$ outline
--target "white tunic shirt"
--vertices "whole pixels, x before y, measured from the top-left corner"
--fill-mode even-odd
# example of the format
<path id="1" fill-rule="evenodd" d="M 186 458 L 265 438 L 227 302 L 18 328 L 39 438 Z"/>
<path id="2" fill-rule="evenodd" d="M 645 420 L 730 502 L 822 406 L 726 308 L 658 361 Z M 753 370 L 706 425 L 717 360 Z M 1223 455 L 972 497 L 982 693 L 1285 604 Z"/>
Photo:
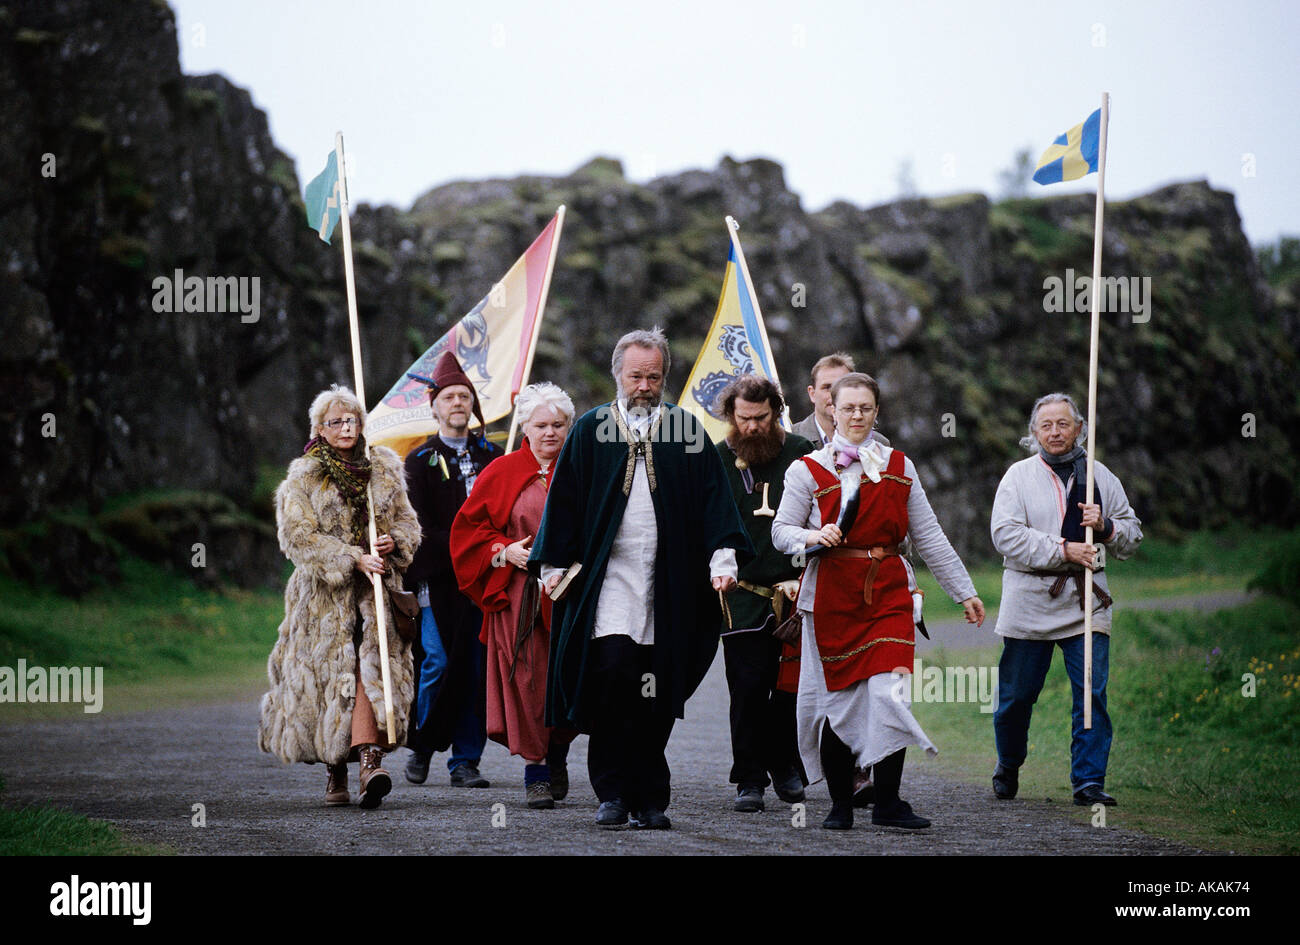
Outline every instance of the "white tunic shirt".
<path id="1" fill-rule="evenodd" d="M 1038 454 L 1011 465 L 998 487 L 991 516 L 991 533 L 995 549 L 1004 556 L 1004 572 L 996 632 L 1007 637 L 1037 640 L 1056 640 L 1083 633 L 1085 623 L 1078 593 L 1071 579 L 1056 599 L 1048 594 L 1055 577 L 1031 573 L 1035 571 L 1064 571 L 1071 567 L 1064 557 L 1061 529 L 1070 489 Z M 1130 506 L 1120 481 L 1101 463 L 1094 460 L 1094 480 L 1104 516 L 1111 520 L 1114 532 L 1104 543 L 1107 555 L 1117 560 L 1131 557 L 1142 540 L 1141 522 Z M 1113 607 L 1104 609 L 1094 592 L 1093 630 L 1109 633 Z M 1108 592 L 1105 572 L 1094 573 L 1095 587 Z"/>
<path id="2" fill-rule="evenodd" d="M 623 517 L 613 542 L 598 600 L 592 636 L 596 638 L 619 634 L 629 635 L 636 644 L 652 644 L 654 640 L 654 582 L 658 537 L 656 517 L 643 457 L 638 456 L 632 483 Z"/>
<path id="3" fill-rule="evenodd" d="M 592 634 L 593 638 L 615 635 L 627 635 L 638 645 L 654 644 L 654 605 L 655 563 L 658 547 L 657 521 L 643 456 L 638 456 L 625 510 L 612 545 L 598 599 Z M 635 436 L 647 436 L 662 408 L 658 406 L 649 413 L 629 412 L 621 399 L 617 407 Z M 715 549 L 710 562 L 710 577 L 727 576 L 735 579 L 738 573 L 734 548 Z M 563 572 L 560 568 L 543 566 L 541 576 L 544 582 L 551 574 Z"/>

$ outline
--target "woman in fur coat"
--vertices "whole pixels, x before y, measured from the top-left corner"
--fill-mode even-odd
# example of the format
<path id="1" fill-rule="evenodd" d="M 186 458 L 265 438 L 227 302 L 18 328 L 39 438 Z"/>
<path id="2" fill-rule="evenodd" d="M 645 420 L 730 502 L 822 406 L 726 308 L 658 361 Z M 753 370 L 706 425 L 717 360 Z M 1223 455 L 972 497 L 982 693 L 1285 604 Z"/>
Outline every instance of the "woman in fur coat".
<path id="1" fill-rule="evenodd" d="M 362 436 L 365 412 L 352 390 L 336 385 L 316 396 L 309 411 L 311 438 L 276 493 L 279 545 L 295 567 L 285 591 L 285 616 L 267 664 L 271 690 L 262 699 L 258 746 L 287 762 L 326 763 L 328 772 L 326 804 L 348 805 L 347 761 L 360 760 L 360 807 L 373 809 L 391 789 L 391 777 L 381 766 L 383 753 L 403 743 L 415 684 L 409 643 L 398 636 L 390 599 L 386 603 L 386 629 L 395 732 L 387 732 L 371 573 L 380 573 L 389 592 L 402 590 L 402 573 L 410 563 L 421 538 L 418 519 L 407 497 L 401 458 L 385 447 L 374 447 L 367 458 Z M 378 555 L 368 554 L 367 485 L 373 495 Z"/>

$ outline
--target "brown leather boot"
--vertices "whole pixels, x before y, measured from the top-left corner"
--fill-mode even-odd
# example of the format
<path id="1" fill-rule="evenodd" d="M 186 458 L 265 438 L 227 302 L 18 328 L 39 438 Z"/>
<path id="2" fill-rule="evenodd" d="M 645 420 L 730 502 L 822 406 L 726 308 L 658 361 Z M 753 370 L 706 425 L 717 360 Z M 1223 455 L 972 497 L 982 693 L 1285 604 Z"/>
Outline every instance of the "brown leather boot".
<path id="1" fill-rule="evenodd" d="M 346 762 L 335 765 L 327 765 L 328 776 L 325 799 L 325 803 L 329 806 L 343 806 L 350 805 L 350 797 L 347 780 L 348 778 Z"/>
<path id="2" fill-rule="evenodd" d="M 384 752 L 377 746 L 363 746 L 359 751 L 361 761 L 360 776 L 361 793 L 359 803 L 360 808 L 369 810 L 378 807 L 383 797 L 391 791 L 392 784 L 390 775 L 381 767 Z"/>

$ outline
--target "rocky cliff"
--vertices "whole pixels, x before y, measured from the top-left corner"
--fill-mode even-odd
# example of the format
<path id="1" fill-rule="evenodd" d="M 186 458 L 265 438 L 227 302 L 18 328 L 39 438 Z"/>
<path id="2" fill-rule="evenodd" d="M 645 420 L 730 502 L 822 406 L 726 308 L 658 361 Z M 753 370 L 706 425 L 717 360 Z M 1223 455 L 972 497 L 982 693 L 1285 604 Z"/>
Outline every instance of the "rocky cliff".
<path id="1" fill-rule="evenodd" d="M 0 527 L 25 528 L 72 507 L 103 517 L 109 498 L 177 488 L 223 495 L 233 508 L 265 514 L 266 487 L 306 440 L 306 407 L 317 389 L 351 377 L 340 246 L 327 247 L 305 226 L 299 181 L 247 93 L 219 77 L 180 74 L 173 15 L 163 2 L 54 0 L 0 6 L 0 169 L 8 186 L 0 202 L 0 331 L 0 426 L 9 443 L 0 460 Z M 661 323 L 675 346 L 669 392 L 680 391 L 713 314 L 727 249 L 724 215 L 736 216 L 794 418 L 807 414 L 806 369 L 824 352 L 846 349 L 883 383 L 882 428 L 916 460 L 941 519 L 960 549 L 989 555 L 988 512 L 1000 473 L 1014 459 L 1032 399 L 1056 388 L 1086 396 L 1088 317 L 1044 286 L 1091 270 L 1093 198 L 1077 196 L 993 203 L 979 194 L 911 200 L 865 209 L 842 203 L 809 213 L 771 160 L 733 161 L 640 184 L 627 181 L 617 161 L 596 158 L 566 177 L 459 182 L 436 187 L 407 209 L 360 206 L 352 219 L 367 389 L 374 398 L 426 347 L 481 298 L 563 202 L 569 210 L 533 375 L 565 385 L 582 409 L 610 396 L 609 349 L 627 328 Z M 1294 388 L 1298 335 L 1294 297 L 1265 283 L 1229 194 L 1192 181 L 1107 207 L 1105 273 L 1134 281 L 1127 311 L 1103 316 L 1098 453 L 1122 477 L 1142 518 L 1166 531 L 1235 521 L 1295 522 L 1298 512 L 1295 468 L 1300 411 Z M 186 276 L 259 279 L 259 311 L 185 312 L 156 286 L 179 270 Z"/>

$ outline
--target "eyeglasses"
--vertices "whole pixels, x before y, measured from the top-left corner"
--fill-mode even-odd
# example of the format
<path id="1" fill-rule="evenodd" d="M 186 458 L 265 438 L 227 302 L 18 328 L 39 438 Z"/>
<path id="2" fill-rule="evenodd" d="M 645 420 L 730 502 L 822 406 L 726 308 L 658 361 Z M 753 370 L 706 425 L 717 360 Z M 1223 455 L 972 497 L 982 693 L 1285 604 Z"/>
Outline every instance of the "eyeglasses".
<path id="1" fill-rule="evenodd" d="M 326 421 L 323 426 L 333 431 L 348 427 L 357 427 L 359 423 L 358 419 L 354 417 L 345 418 Z"/>
<path id="2" fill-rule="evenodd" d="M 856 406 L 837 407 L 836 410 L 841 416 L 848 417 L 864 417 L 869 416 L 877 410 L 875 406 Z"/>

